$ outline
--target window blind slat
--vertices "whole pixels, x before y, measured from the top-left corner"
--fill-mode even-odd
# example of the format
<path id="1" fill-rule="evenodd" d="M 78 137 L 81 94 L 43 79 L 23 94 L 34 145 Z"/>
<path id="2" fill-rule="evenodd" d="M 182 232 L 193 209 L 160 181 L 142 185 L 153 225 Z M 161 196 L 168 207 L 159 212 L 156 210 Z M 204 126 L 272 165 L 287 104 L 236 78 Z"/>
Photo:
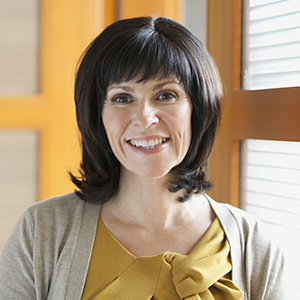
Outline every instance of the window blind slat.
<path id="1" fill-rule="evenodd" d="M 270 208 L 272 209 L 290 213 L 291 212 L 299 212 L 300 210 L 300 203 L 299 199 L 295 199 L 284 197 L 277 195 L 262 194 L 251 191 L 242 190 L 241 195 L 241 199 L 245 199 L 248 201 L 244 201 L 240 204 L 247 205 L 251 205 L 259 207 Z M 246 210 L 245 207 L 241 207 Z"/>
<path id="2" fill-rule="evenodd" d="M 298 185 L 282 183 L 283 182 L 274 182 L 265 180 L 261 180 L 257 179 L 247 178 L 246 180 L 242 179 L 241 183 L 244 187 L 245 191 L 250 191 L 263 194 L 270 195 L 277 195 L 282 197 L 286 197 L 296 199 L 300 199 L 298 195 L 300 195 L 300 186 Z"/>
<path id="3" fill-rule="evenodd" d="M 264 140 L 258 140 L 251 139 L 243 141 L 243 149 L 247 151 L 266 152 L 276 153 L 300 155 L 300 143 L 298 142 L 289 142 L 281 141 L 277 143 L 275 143 L 276 147 L 274 147 L 274 141 Z"/>
<path id="4" fill-rule="evenodd" d="M 276 226 L 280 226 L 288 228 L 292 228 L 298 232 L 298 234 L 295 238 L 297 239 L 300 233 L 300 228 L 299 215 L 296 215 L 289 213 L 282 212 L 274 210 L 267 209 L 259 207 L 255 207 L 250 205 L 247 206 L 247 211 L 250 213 L 255 214 L 260 220 L 269 224 L 273 224 Z"/>
<path id="5" fill-rule="evenodd" d="M 277 45 L 264 47 L 254 48 L 249 49 L 249 65 L 250 65 L 252 61 L 263 61 L 271 59 L 275 59 L 296 58 L 300 58 L 299 56 L 300 46 L 300 42 L 295 42 L 297 43 L 289 43 L 281 45 Z"/>
<path id="6" fill-rule="evenodd" d="M 254 165 L 248 164 L 243 170 L 241 173 L 242 178 L 256 178 L 260 180 L 271 180 L 277 182 L 282 182 L 300 185 L 300 170 L 294 170 L 290 169 L 278 168 L 273 166 L 271 167 L 258 165 Z"/>
<path id="7" fill-rule="evenodd" d="M 252 49 L 258 47 L 272 46 L 273 45 L 288 44 L 300 41 L 300 26 L 299 28 L 280 30 L 269 32 L 264 32 L 260 34 L 250 35 L 251 34 L 246 35 L 245 33 L 244 38 L 249 39 L 249 46 L 248 44 L 249 49 Z"/>
<path id="8" fill-rule="evenodd" d="M 283 153 L 272 153 L 256 151 L 242 151 L 242 161 L 245 161 L 247 165 L 257 165 L 264 166 L 277 167 L 285 169 L 298 170 L 300 169 L 300 155 L 291 155 Z"/>
<path id="9" fill-rule="evenodd" d="M 267 5 L 260 6 L 254 7 L 249 11 L 249 19 L 250 21 L 275 17 L 284 15 L 293 14 L 298 11 L 300 11 L 300 2 L 298 1 L 282 1 L 275 3 L 271 3 Z"/>
<path id="10" fill-rule="evenodd" d="M 253 34 L 255 34 L 271 32 L 284 29 L 286 30 L 292 28 L 299 28 L 300 24 L 300 18 L 299 20 L 300 12 L 294 14 L 276 17 L 268 19 L 264 19 L 256 21 L 248 21 L 248 26 L 249 26 L 248 30 L 249 34 L 255 35 Z"/>
<path id="11" fill-rule="evenodd" d="M 293 73 L 292 72 L 276 74 L 257 76 L 254 75 L 250 76 L 247 74 L 244 75 L 244 80 L 248 81 L 244 84 L 244 89 L 247 89 L 252 90 L 254 85 L 256 90 L 257 89 L 262 89 L 273 88 L 284 87 L 299 86 L 300 74 L 300 70 L 299 72 Z"/>
<path id="12" fill-rule="evenodd" d="M 258 7 L 273 3 L 273 4 L 283 1 L 281 0 L 251 0 L 250 4 L 249 2 L 249 7 Z"/>
<path id="13" fill-rule="evenodd" d="M 298 58 L 290 58 L 284 61 L 281 60 L 283 59 L 274 59 L 266 60 L 262 62 L 260 61 L 254 61 L 249 64 L 249 71 L 252 75 L 253 76 L 258 75 L 281 74 L 287 73 L 288 74 L 292 72 L 299 72 L 300 62 L 300 57 Z"/>

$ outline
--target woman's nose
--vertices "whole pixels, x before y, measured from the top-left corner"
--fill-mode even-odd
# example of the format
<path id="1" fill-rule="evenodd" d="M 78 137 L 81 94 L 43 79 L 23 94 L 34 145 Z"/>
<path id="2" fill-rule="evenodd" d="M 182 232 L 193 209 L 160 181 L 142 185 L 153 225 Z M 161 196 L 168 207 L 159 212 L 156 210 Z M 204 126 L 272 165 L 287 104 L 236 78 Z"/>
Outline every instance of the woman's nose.
<path id="1" fill-rule="evenodd" d="M 159 120 L 157 114 L 157 110 L 151 103 L 145 102 L 138 104 L 135 114 L 133 118 L 133 124 L 136 126 L 143 128 L 147 128 L 151 126 L 152 125 L 157 124 Z"/>

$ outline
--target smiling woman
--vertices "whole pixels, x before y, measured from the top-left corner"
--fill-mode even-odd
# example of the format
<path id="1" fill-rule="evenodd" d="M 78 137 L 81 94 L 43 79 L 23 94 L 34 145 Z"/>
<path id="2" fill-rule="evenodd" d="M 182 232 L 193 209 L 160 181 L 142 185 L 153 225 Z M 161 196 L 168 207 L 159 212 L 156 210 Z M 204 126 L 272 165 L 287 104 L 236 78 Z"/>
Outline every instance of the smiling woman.
<path id="1" fill-rule="evenodd" d="M 180 197 L 181 201 L 185 201 L 195 192 L 202 192 L 212 187 L 207 175 L 207 160 L 212 148 L 220 118 L 222 90 L 222 85 L 218 72 L 212 59 L 201 42 L 184 27 L 168 18 L 154 18 L 146 17 L 120 21 L 111 25 L 91 43 L 82 59 L 77 75 L 75 91 L 78 125 L 82 135 L 83 151 L 83 157 L 82 172 L 85 176 L 80 179 L 72 177 L 73 182 L 80 188 L 79 196 L 84 200 L 105 202 L 110 199 L 118 187 L 120 170 L 120 163 L 111 149 L 111 140 L 107 140 L 107 132 L 103 125 L 102 116 L 97 112 L 102 112 L 103 117 L 107 120 L 112 118 L 105 115 L 110 111 L 119 112 L 117 108 L 122 107 L 123 114 L 127 116 L 129 109 L 132 113 L 134 106 L 135 114 L 132 121 L 143 127 L 150 121 L 156 123 L 158 119 L 155 113 L 159 107 L 161 113 L 168 114 L 167 119 L 177 122 L 176 126 L 181 127 L 183 120 L 190 123 L 192 134 L 189 142 L 189 136 L 183 137 L 184 146 L 175 144 L 179 137 L 173 140 L 168 136 L 171 132 L 160 132 L 156 138 L 167 138 L 170 146 L 182 152 L 183 157 L 171 166 L 173 177 L 169 185 L 170 189 L 176 191 L 184 189 L 184 194 Z M 126 138 L 142 140 L 154 131 L 151 127 L 147 132 L 139 133 L 133 132 L 134 136 Z M 182 115 L 181 107 L 187 109 L 192 109 L 191 119 L 188 112 Z M 99 167 L 98 171 L 94 169 L 96 161 Z M 128 119 L 122 118 L 122 124 Z M 187 154 L 182 147 L 187 147 Z M 98 99 L 97 103 L 91 99 Z M 145 100 L 145 95 L 150 98 Z M 89 88 L 94 85 L 94 89 Z"/>
<path id="2" fill-rule="evenodd" d="M 82 162 L 80 168 L 81 177 L 70 176 L 79 190 L 73 193 L 46 200 L 29 208 L 17 224 L 0 258 L 0 299 L 81 299 L 168 300 L 185 299 L 284 300 L 284 260 L 279 248 L 265 235 L 259 222 L 253 217 L 233 207 L 215 202 L 204 193 L 211 185 L 208 175 L 207 160 L 213 146 L 221 114 L 222 83 L 213 61 L 201 42 L 179 23 L 164 17 L 141 17 L 119 21 L 106 28 L 90 45 L 83 55 L 77 72 L 75 94 L 77 120 L 82 139 Z"/>

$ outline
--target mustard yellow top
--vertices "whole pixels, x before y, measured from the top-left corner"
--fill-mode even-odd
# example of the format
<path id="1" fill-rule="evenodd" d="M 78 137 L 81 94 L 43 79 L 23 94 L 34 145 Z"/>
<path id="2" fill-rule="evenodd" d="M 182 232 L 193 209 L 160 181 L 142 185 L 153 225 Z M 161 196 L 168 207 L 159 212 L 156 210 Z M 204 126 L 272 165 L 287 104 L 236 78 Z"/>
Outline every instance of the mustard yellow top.
<path id="1" fill-rule="evenodd" d="M 152 256 L 136 257 L 124 248 L 111 234 L 99 218 L 96 237 L 82 300 L 111 300 L 115 299 L 122 300 L 174 300 L 178 299 L 193 300 L 209 300 L 213 299 L 222 300 L 235 300 L 242 299 L 244 293 L 229 279 L 232 268 L 230 258 L 230 247 L 223 230 L 217 217 L 193 250 L 187 255 L 167 252 Z"/>

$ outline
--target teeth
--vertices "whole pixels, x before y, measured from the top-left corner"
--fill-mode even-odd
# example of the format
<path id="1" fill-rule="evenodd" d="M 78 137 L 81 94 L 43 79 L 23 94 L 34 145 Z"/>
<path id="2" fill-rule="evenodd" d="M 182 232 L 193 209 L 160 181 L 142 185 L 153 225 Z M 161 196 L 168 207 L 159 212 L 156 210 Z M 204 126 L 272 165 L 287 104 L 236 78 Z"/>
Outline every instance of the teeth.
<path id="1" fill-rule="evenodd" d="M 138 147 L 144 149 L 149 149 L 154 148 L 154 147 L 167 141 L 167 138 L 156 138 L 158 139 L 144 140 L 130 140 L 130 144 L 136 147 Z"/>

